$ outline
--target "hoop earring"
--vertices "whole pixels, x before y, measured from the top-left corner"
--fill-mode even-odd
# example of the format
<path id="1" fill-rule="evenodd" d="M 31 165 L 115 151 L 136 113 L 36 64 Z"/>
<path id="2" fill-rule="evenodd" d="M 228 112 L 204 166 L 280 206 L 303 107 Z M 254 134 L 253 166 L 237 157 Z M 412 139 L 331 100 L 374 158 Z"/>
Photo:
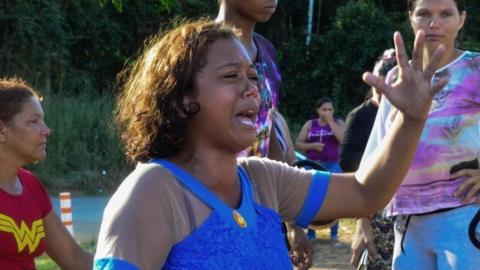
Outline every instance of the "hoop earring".
<path id="1" fill-rule="evenodd" d="M 187 117 L 192 116 L 199 112 L 200 110 L 200 105 L 198 102 L 194 101 L 187 104 L 184 104 L 182 107 L 183 112 L 184 112 Z"/>

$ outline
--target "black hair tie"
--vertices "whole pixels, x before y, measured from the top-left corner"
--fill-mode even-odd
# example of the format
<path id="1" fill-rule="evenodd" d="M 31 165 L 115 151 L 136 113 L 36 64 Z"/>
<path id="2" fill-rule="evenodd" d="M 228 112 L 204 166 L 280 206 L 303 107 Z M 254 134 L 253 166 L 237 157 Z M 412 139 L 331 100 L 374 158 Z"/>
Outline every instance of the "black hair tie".
<path id="1" fill-rule="evenodd" d="M 479 226 L 480 220 L 480 210 L 479 210 L 474 217 L 470 223 L 468 231 L 469 237 L 471 241 L 476 248 L 480 249 L 480 239 L 477 238 L 476 233 L 476 227 Z"/>

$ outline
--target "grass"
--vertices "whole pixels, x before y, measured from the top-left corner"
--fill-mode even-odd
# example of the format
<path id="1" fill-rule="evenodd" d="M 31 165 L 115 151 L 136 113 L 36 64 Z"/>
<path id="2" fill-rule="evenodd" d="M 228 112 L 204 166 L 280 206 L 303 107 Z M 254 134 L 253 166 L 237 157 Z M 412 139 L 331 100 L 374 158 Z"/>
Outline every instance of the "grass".
<path id="1" fill-rule="evenodd" d="M 100 96 L 84 94 L 79 96 L 48 96 L 44 99 L 43 104 L 47 124 L 52 130 L 48 143 L 46 160 L 32 166 L 32 170 L 37 174 L 50 191 L 65 188 L 81 191 L 88 194 L 100 194 L 113 191 L 131 168 L 126 164 L 118 133 L 114 130 L 112 121 L 113 117 L 114 97 L 108 95 Z"/>
<path id="2" fill-rule="evenodd" d="M 355 233 L 356 220 L 354 219 L 342 219 L 338 222 L 340 222 L 339 231 L 339 238 L 341 242 L 347 243 L 351 243 L 353 237 L 354 231 Z M 315 231 L 317 231 L 317 238 L 324 239 L 330 239 L 330 232 L 328 228 Z"/>

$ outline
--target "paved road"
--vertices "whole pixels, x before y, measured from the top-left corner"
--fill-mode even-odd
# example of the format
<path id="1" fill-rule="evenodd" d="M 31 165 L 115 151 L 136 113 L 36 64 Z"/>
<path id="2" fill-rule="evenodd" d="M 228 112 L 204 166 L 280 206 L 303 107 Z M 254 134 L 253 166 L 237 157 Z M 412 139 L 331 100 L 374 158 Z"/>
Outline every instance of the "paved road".
<path id="1" fill-rule="evenodd" d="M 75 238 L 80 241 L 85 241 L 94 239 L 96 240 L 97 236 L 100 226 L 104 209 L 110 197 L 99 196 L 91 197 L 84 197 L 72 196 L 72 206 L 74 229 Z M 58 196 L 51 196 L 54 208 L 60 218 L 60 207 L 59 200 Z"/>

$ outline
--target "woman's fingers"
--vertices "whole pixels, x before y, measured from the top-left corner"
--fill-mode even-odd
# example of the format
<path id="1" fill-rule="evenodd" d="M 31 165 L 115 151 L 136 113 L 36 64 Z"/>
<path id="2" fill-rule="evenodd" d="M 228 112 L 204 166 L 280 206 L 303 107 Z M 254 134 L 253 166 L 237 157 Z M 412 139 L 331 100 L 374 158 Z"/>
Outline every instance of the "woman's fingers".
<path id="1" fill-rule="evenodd" d="M 305 269 L 309 269 L 312 266 L 313 262 L 314 251 L 312 246 L 310 245 L 309 244 L 305 251 L 305 258 L 304 263 L 306 267 Z"/>
<path id="2" fill-rule="evenodd" d="M 477 196 L 477 197 L 480 196 L 479 192 L 480 190 L 480 179 L 477 178 L 477 182 L 476 180 L 471 186 L 464 200 L 465 203 L 470 202 L 473 198 Z"/>
<path id="3" fill-rule="evenodd" d="M 444 46 L 443 45 L 439 45 L 435 51 L 429 62 L 425 68 L 424 71 L 424 76 L 426 80 L 431 80 L 433 77 L 436 71 L 440 66 L 440 63 L 444 55 L 446 50 Z"/>
<path id="4" fill-rule="evenodd" d="M 433 96 L 438 92 L 446 86 L 449 81 L 449 77 L 443 77 L 435 82 L 432 86 L 430 90 L 431 92 L 430 94 Z"/>
<path id="5" fill-rule="evenodd" d="M 352 254 L 350 263 L 355 267 L 359 266 L 358 265 L 359 259 L 363 250 L 364 250 L 364 246 L 362 245 L 354 249 L 352 249 Z"/>
<path id="6" fill-rule="evenodd" d="M 362 77 L 363 81 L 369 85 L 369 86 L 374 87 L 378 90 L 383 94 L 388 96 L 388 92 L 390 88 L 385 82 L 385 81 L 377 76 L 370 72 L 365 72 Z"/>
<path id="7" fill-rule="evenodd" d="M 407 68 L 408 67 L 409 67 L 408 59 L 408 55 L 401 35 L 399 32 L 395 32 L 394 35 L 394 41 L 396 54 L 397 62 L 400 68 L 400 74 L 402 74 L 402 70 Z"/>
<path id="8" fill-rule="evenodd" d="M 457 172 L 451 176 L 452 179 L 460 177 L 470 177 L 464 181 L 457 189 L 454 194 L 457 197 L 461 199 L 465 202 L 470 202 L 477 195 L 477 203 L 480 198 L 480 170 L 476 169 L 464 169 Z"/>
<path id="9" fill-rule="evenodd" d="M 454 194 L 454 196 L 459 197 L 457 198 L 462 198 L 468 188 L 471 184 L 470 181 L 466 180 L 468 181 L 463 182 L 457 189 Z"/>
<path id="10" fill-rule="evenodd" d="M 374 245 L 374 242 L 373 241 L 369 241 L 367 244 L 367 248 L 369 252 L 369 257 L 373 259 L 377 259 L 376 258 L 378 255 L 377 251 Z"/>
<path id="11" fill-rule="evenodd" d="M 470 176 L 477 173 L 478 170 L 474 169 L 463 169 L 461 170 L 460 170 L 451 175 L 451 177 L 449 178 L 453 179 L 465 176 Z"/>
<path id="12" fill-rule="evenodd" d="M 424 49 L 425 32 L 422 30 L 418 30 L 415 37 L 414 46 L 412 54 L 412 66 L 415 70 L 419 70 L 422 71 L 423 69 L 423 51 L 424 53 L 423 47 Z"/>

